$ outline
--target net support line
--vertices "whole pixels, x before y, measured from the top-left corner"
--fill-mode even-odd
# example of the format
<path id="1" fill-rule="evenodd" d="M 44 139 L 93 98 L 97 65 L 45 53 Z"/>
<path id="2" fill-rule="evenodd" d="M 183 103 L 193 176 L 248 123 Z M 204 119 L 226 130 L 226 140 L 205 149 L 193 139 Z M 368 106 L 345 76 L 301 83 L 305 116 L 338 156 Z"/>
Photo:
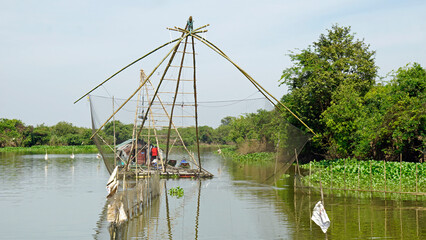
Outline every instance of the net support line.
<path id="1" fill-rule="evenodd" d="M 147 81 L 154 73 L 164 61 L 172 52 L 174 50 L 178 47 L 180 42 L 185 38 L 183 37 L 179 39 L 177 43 L 160 62 L 153 70 L 145 80 L 123 104 L 109 117 L 101 127 L 99 127 L 91 137 L 91 138 L 102 129 L 105 125 L 117 112 L 121 110 L 121 108 L 129 102 L 131 98 L 133 98 L 139 91 L 142 87 Z M 154 99 L 157 93 L 157 91 L 154 95 Z M 164 73 L 163 76 L 164 78 Z"/>
<path id="2" fill-rule="evenodd" d="M 227 60 L 237 68 L 254 86 L 275 106 L 279 109 L 277 105 L 278 104 L 284 108 L 289 112 L 298 120 L 310 131 L 316 136 L 318 135 L 308 126 L 295 114 L 286 106 L 285 105 L 266 90 L 256 81 L 247 73 L 240 67 L 229 58 L 225 53 L 212 43 L 194 33 L 193 32 L 192 36 L 196 38 L 210 48 L 216 52 Z M 270 99 L 272 98 L 277 102 L 275 103 Z"/>
<path id="3" fill-rule="evenodd" d="M 98 88 L 111 79 L 129 67 L 141 60 L 153 53 L 162 48 L 170 44 L 179 40 L 181 39 L 179 38 L 178 38 L 164 44 L 148 53 L 141 57 L 137 59 L 131 63 L 121 69 L 117 72 L 112 75 L 101 83 L 96 86 L 96 87 L 92 89 L 74 102 L 74 104 L 76 103 L 89 94 Z"/>

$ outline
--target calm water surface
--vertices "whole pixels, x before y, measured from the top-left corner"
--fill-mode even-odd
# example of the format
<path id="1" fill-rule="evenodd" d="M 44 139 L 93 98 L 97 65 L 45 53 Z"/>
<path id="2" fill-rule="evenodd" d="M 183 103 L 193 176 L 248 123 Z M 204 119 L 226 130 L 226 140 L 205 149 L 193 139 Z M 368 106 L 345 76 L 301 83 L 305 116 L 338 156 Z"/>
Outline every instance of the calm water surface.
<path id="1" fill-rule="evenodd" d="M 0 239 L 111 239 L 113 235 L 118 239 L 426 239 L 426 202 L 424 198 L 403 200 L 381 196 L 360 198 L 355 194 L 342 192 L 333 194 L 325 193 L 325 207 L 332 224 L 326 235 L 310 219 L 314 205 L 320 198 L 319 194 L 302 189 L 294 190 L 292 177 L 280 179 L 271 178 L 274 166 L 255 167 L 241 166 L 224 160 L 212 152 L 204 152 L 203 157 L 203 167 L 215 175 L 214 179 L 200 180 L 182 179 L 162 181 L 162 195 L 141 215 L 118 228 L 111 228 L 106 220 L 106 197 L 105 183 L 109 176 L 104 166 L 94 155 L 88 154 L 77 155 L 73 161 L 67 155 L 50 155 L 48 161 L 44 160 L 44 155 L 28 155 L 6 154 L 0 155 L 0 209 L 2 217 L 0 221 Z M 179 186 L 184 189 L 184 196 L 180 198 L 172 197 L 166 193 L 170 188 Z"/>

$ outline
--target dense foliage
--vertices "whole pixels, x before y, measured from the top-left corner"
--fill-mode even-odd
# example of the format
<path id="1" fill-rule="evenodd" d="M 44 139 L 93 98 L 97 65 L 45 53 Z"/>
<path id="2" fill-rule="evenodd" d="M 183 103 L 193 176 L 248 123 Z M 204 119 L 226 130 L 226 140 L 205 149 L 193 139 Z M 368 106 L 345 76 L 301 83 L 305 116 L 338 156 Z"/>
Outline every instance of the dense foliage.
<path id="1" fill-rule="evenodd" d="M 284 70 L 280 84 L 286 84 L 290 90 L 282 99 L 283 103 L 299 115 L 318 135 L 313 140 L 309 154 L 318 153 L 317 158 L 337 158 L 356 157 L 362 159 L 376 159 L 397 160 L 401 152 L 405 161 L 417 161 L 424 157 L 426 140 L 425 129 L 425 115 L 426 103 L 425 94 L 426 74 L 425 69 L 416 63 L 399 69 L 391 75 L 391 80 L 381 84 L 375 84 L 377 69 L 374 60 L 375 52 L 370 50 L 368 45 L 360 40 L 354 40 L 354 35 L 350 33 L 350 28 L 335 25 L 326 35 L 322 34 L 316 43 L 297 54 L 289 54 L 294 66 Z M 289 113 L 286 120 L 301 128 L 305 128 L 294 118 Z"/>
<path id="2" fill-rule="evenodd" d="M 294 112 L 318 134 L 305 149 L 305 155 L 315 155 L 316 159 L 330 158 L 328 159 L 355 157 L 359 159 L 398 160 L 401 153 L 404 161 L 418 161 L 424 158 L 426 142 L 425 124 L 426 112 L 425 86 L 426 82 L 426 70 L 416 63 L 401 68 L 390 74 L 389 80 L 376 85 L 377 69 L 374 60 L 375 51 L 370 50 L 370 46 L 360 40 L 356 40 L 348 27 L 335 26 L 305 50 L 290 54 L 293 66 L 284 70 L 280 83 L 289 86 L 289 92 L 282 97 L 282 102 Z M 261 111 L 237 117 L 228 117 L 222 120 L 222 124 L 216 131 L 218 139 L 222 143 L 236 143 L 240 149 L 249 148 L 249 150 L 239 151 L 245 153 L 272 150 L 279 138 L 288 133 L 287 122 L 307 131 L 303 125 L 289 113 L 280 116 L 276 111 Z M 258 147 L 250 143 L 258 141 Z M 295 134 L 287 137 L 294 139 Z"/>
<path id="3" fill-rule="evenodd" d="M 353 35 L 350 31 L 350 27 L 340 27 L 335 25 L 325 34 L 321 34 L 319 40 L 299 53 L 293 53 L 289 55 L 294 65 L 284 70 L 281 79 L 281 84 L 286 84 L 289 88 L 289 93 L 283 96 L 283 100 L 290 109 L 292 109 L 312 128 L 318 130 L 324 128 L 324 124 L 320 121 L 321 115 L 332 103 L 333 95 L 337 92 L 350 88 L 357 93 L 362 96 L 374 85 L 377 72 L 377 66 L 375 65 L 374 58 L 375 51 L 371 51 L 368 45 L 360 40 L 355 40 Z M 294 125 L 303 127 L 297 120 L 288 118 Z"/>
<path id="4" fill-rule="evenodd" d="M 28 147 L 36 145 L 50 145 L 54 146 L 77 145 L 90 145 L 94 143 L 90 139 L 91 133 L 90 129 L 74 126 L 70 123 L 64 122 L 60 122 L 53 126 L 49 127 L 42 124 L 35 127 L 31 126 L 32 125 L 26 126 L 22 121 L 15 119 L 8 119 L 2 118 L 0 121 L 0 147 Z"/>

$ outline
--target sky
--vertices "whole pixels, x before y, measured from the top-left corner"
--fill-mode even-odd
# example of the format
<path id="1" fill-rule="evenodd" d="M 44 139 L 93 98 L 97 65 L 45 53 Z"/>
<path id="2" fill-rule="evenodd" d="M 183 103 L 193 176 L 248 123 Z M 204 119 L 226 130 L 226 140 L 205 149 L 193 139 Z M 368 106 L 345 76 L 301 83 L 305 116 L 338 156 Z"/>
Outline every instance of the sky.
<path id="1" fill-rule="evenodd" d="M 274 96 L 279 98 L 287 92 L 286 86 L 278 86 L 283 69 L 293 66 L 288 56 L 289 52 L 307 48 L 335 24 L 350 26 L 357 39 L 362 39 L 376 52 L 375 59 L 381 76 L 415 61 L 426 68 L 426 1 L 373 1 L 309 0 L 295 1 L 279 0 L 253 1 L 249 0 L 227 1 L 184 0 L 180 1 L 162 0 L 146 1 L 126 0 L 122 1 L 58 0 L 0 0 L 0 118 L 19 119 L 27 125 L 54 125 L 62 120 L 77 126 L 90 127 L 89 109 L 87 101 L 73 102 L 124 66 L 173 38 L 177 38 L 177 33 L 168 31 L 167 27 L 184 27 L 189 16 L 193 16 L 195 28 L 210 23 L 205 37 L 215 44 Z M 257 92 L 237 70 L 218 55 L 198 43 L 197 48 L 197 73 L 199 101 L 209 101 L 243 99 Z M 139 68 L 149 72 L 164 55 L 164 51 L 153 58 L 139 63 L 106 85 L 101 91 L 124 98 L 132 93 L 139 80 Z M 221 118 L 220 114 L 215 114 L 215 109 L 201 118 L 201 124 L 217 125 Z"/>

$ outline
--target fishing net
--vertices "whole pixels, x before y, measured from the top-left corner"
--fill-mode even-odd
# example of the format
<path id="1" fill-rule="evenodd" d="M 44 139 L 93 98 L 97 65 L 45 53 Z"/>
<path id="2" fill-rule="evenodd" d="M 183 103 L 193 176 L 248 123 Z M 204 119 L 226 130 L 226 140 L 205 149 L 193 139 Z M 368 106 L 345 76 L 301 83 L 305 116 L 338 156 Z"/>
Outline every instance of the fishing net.
<path id="1" fill-rule="evenodd" d="M 120 224 L 128 220 L 141 214 L 142 210 L 146 207 L 151 205 L 152 201 L 160 195 L 160 178 L 158 174 L 152 174 L 149 178 L 133 180 L 125 179 L 123 178 L 119 179 L 120 185 L 120 190 L 113 196 L 108 200 L 107 221 L 114 224 Z"/>
<path id="2" fill-rule="evenodd" d="M 94 140 L 110 172 L 117 165 L 125 165 L 132 157 L 132 153 L 127 152 L 121 156 L 117 151 L 126 148 L 125 144 L 130 144 L 132 150 L 136 149 L 133 158 L 135 163 L 139 165 L 139 154 L 144 159 L 141 164 L 151 163 L 152 159 L 151 149 L 153 146 L 162 147 L 158 158 L 169 160 L 175 146 L 182 146 L 187 153 L 186 161 L 190 162 L 190 168 L 197 168 L 201 159 L 196 148 L 188 148 L 187 146 L 197 146 L 198 142 L 205 143 L 237 143 L 240 153 L 248 153 L 262 151 L 277 151 L 277 161 L 285 164 L 279 169 L 286 169 L 294 162 L 296 154 L 299 153 L 308 140 L 310 135 L 288 123 L 283 116 L 285 108 L 253 79 L 235 64 L 233 64 L 242 74 L 231 83 L 228 78 L 219 78 L 220 71 L 215 68 L 212 74 L 197 74 L 197 69 L 194 38 L 187 37 L 170 50 L 157 66 L 152 66 L 140 71 L 138 75 L 133 68 L 133 82 L 118 80 L 123 83 L 100 92 L 94 92 L 89 96 L 90 102 Z M 123 85 L 129 89 L 136 89 L 130 96 L 123 94 Z M 213 135 L 214 128 L 227 132 L 216 138 Z M 220 51 L 215 50 L 227 60 L 232 61 Z M 222 127 L 233 123 L 232 128 Z M 215 85 L 209 85 L 213 80 Z M 236 84 L 241 87 L 232 87 Z M 247 86 L 253 87 L 248 90 Z"/>

